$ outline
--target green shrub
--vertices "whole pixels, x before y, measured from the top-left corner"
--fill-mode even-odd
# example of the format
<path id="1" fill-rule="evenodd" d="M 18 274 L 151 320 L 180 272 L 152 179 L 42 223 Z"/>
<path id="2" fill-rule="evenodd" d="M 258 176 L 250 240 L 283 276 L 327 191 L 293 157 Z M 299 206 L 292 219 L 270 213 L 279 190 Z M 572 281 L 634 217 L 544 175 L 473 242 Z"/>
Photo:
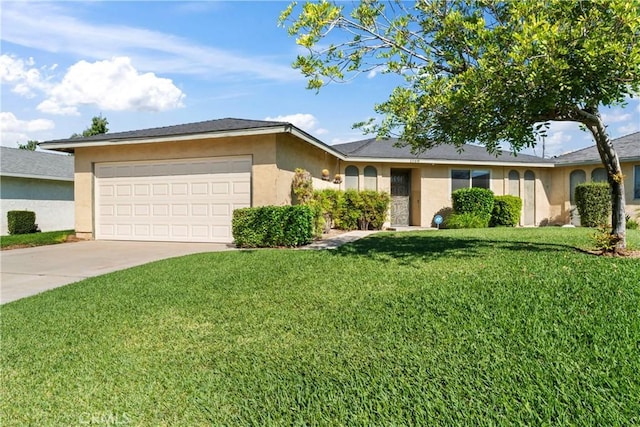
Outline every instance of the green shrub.
<path id="1" fill-rule="evenodd" d="M 639 224 L 637 220 L 632 218 L 631 217 L 630 215 L 626 215 L 625 220 L 626 218 L 626 228 L 630 230 L 636 230 L 639 228 Z"/>
<path id="2" fill-rule="evenodd" d="M 338 211 L 338 219 L 336 223 L 337 227 L 343 230 L 357 230 L 359 225 L 359 220 L 361 216 L 361 208 L 363 203 L 360 194 L 357 190 L 348 190 L 343 193 L 342 199 Z"/>
<path id="3" fill-rule="evenodd" d="M 294 174 L 292 181 L 292 191 L 297 203 L 302 205 L 307 204 L 310 202 L 313 196 L 313 185 L 312 178 L 311 174 L 307 171 L 300 168 L 296 168 Z"/>
<path id="4" fill-rule="evenodd" d="M 381 229 L 386 219 L 391 198 L 389 194 L 384 192 L 347 190 L 338 199 L 338 216 L 335 222 L 335 226 L 340 229 L 347 230 L 353 230 L 358 229 L 362 230 L 375 229 Z"/>
<path id="5" fill-rule="evenodd" d="M 391 199 L 389 194 L 384 192 L 370 191 L 360 191 L 361 209 L 361 216 L 359 220 L 359 225 L 361 230 L 368 230 L 370 227 L 377 230 L 382 229 L 384 222 L 385 222 Z"/>
<path id="6" fill-rule="evenodd" d="M 453 211 L 458 214 L 469 213 L 491 215 L 494 205 L 494 195 L 491 190 L 480 188 L 465 188 L 454 191 L 452 194 Z"/>
<path id="7" fill-rule="evenodd" d="M 333 189 L 314 190 L 313 197 L 313 205 L 320 210 L 320 215 L 323 220 L 323 224 L 324 232 L 328 232 L 332 228 L 336 227 L 336 221 L 339 216 L 339 211 L 343 198 L 344 193 L 342 191 Z"/>
<path id="8" fill-rule="evenodd" d="M 238 209 L 233 212 L 232 231 L 236 246 L 245 248 L 266 247 L 297 247 L 311 242 L 314 236 L 315 210 L 309 206 L 295 205 L 297 206 L 269 206 Z"/>
<path id="9" fill-rule="evenodd" d="M 38 230 L 37 224 L 35 222 L 36 217 L 35 212 L 31 211 L 23 210 L 21 211 L 16 210 L 7 212 L 8 228 L 9 234 L 25 234 L 37 232 Z"/>
<path id="10" fill-rule="evenodd" d="M 593 242 L 596 249 L 606 253 L 610 253 L 615 252 L 616 247 L 620 239 L 617 235 L 612 235 L 610 231 L 604 226 L 601 226 L 593 233 L 592 238 Z"/>
<path id="11" fill-rule="evenodd" d="M 611 215 L 611 196 L 609 184 L 601 182 L 590 182 L 577 185 L 575 191 L 576 205 L 580 217 L 581 225 L 587 227 L 596 227 L 609 224 L 609 219 Z"/>
<path id="12" fill-rule="evenodd" d="M 447 217 L 444 223 L 445 228 L 453 229 L 474 228 L 487 228 L 492 215 L 485 213 L 470 213 L 453 213 Z"/>
<path id="13" fill-rule="evenodd" d="M 493 227 L 500 226 L 508 226 L 512 227 L 519 224 L 522 206 L 522 201 L 519 197 L 510 195 L 504 195 L 494 197 L 494 205 L 489 225 Z"/>

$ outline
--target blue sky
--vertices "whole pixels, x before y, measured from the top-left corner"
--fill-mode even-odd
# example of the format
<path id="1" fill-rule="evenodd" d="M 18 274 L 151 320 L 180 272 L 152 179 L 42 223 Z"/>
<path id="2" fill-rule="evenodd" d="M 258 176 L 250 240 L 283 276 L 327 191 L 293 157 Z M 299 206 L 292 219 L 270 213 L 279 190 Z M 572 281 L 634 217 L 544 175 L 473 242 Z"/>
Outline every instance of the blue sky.
<path id="1" fill-rule="evenodd" d="M 283 28 L 277 26 L 277 18 L 288 2 L 208 1 L 119 2 L 16 2 L 2 1 L 0 75 L 2 83 L 0 122 L 2 134 L 1 145 L 14 146 L 29 139 L 44 140 L 66 138 L 87 128 L 93 116 L 100 114 L 108 118 L 110 133 L 229 117 L 289 121 L 329 144 L 353 141 L 365 137 L 351 125 L 373 116 L 373 105 L 386 99 L 396 79 L 386 75 L 362 75 L 351 83 L 328 85 L 318 93 L 307 90 L 304 78 L 289 66 L 301 50 Z M 590 136 L 573 123 L 554 123 L 546 140 L 548 156 L 592 145 Z M 640 102 L 635 98 L 624 108 L 604 109 L 604 117 L 613 138 L 640 130 Z"/>

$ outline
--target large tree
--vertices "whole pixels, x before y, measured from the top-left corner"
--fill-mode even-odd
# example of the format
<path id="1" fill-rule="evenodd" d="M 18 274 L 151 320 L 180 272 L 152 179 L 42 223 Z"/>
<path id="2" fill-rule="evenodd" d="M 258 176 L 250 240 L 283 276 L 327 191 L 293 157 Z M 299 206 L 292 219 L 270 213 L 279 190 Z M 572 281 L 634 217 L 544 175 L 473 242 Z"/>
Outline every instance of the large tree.
<path id="1" fill-rule="evenodd" d="M 551 121 L 572 121 L 580 123 L 593 135 L 612 190 L 612 236 L 620 249 L 626 246 L 624 183 L 621 167 L 600 112 L 602 106 L 620 105 L 640 89 L 640 2 L 636 0 L 573 1 L 569 0 L 425 0 L 414 2 L 365 0 L 347 11 L 343 4 L 324 1 L 289 5 L 279 20 L 309 53 L 298 57 L 294 64 L 308 79 L 308 87 L 317 90 L 329 82 L 350 80 L 359 74 L 373 70 L 401 75 L 403 79 L 386 100 L 374 107 L 383 119 L 360 124 L 364 129 L 381 137 L 397 136 L 418 151 L 440 144 L 462 145 L 471 142 L 483 144 L 492 153 L 507 143 L 514 153 L 535 145 L 537 135 L 544 134 Z"/>

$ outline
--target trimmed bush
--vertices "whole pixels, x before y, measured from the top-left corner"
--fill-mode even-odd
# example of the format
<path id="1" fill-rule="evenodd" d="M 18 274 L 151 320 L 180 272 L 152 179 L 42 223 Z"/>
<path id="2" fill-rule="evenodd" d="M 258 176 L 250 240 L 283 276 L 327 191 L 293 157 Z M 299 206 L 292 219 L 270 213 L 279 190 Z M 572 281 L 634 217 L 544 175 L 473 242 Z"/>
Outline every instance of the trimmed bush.
<path id="1" fill-rule="evenodd" d="M 454 212 L 458 214 L 468 213 L 479 214 L 485 214 L 490 216 L 493 210 L 494 204 L 494 195 L 492 191 L 484 188 L 465 188 L 454 191 L 452 194 L 452 199 Z"/>
<path id="2" fill-rule="evenodd" d="M 269 206 L 238 209 L 233 212 L 232 231 L 236 246 L 244 248 L 269 247 L 295 247 L 310 243 L 314 238 L 315 210 L 309 206 L 295 205 L 297 206 Z"/>
<path id="3" fill-rule="evenodd" d="M 375 229 L 381 229 L 385 221 L 391 199 L 389 194 L 384 192 L 347 190 L 343 194 L 338 207 L 338 217 L 336 221 L 336 227 L 345 230 L 353 230 L 358 229 L 362 230 Z"/>
<path id="4" fill-rule="evenodd" d="M 507 226 L 511 227 L 516 226 L 519 224 L 522 206 L 522 201 L 519 197 L 510 195 L 504 195 L 494 197 L 494 205 L 489 225 L 493 227 L 500 226 Z"/>
<path id="5" fill-rule="evenodd" d="M 609 184 L 601 182 L 588 182 L 576 186 L 575 191 L 576 206 L 580 217 L 581 225 L 585 227 L 596 227 L 609 224 L 611 213 L 611 194 Z"/>
<path id="6" fill-rule="evenodd" d="M 35 222 L 36 217 L 35 212 L 31 211 L 23 210 L 21 211 L 16 210 L 7 212 L 8 228 L 9 234 L 27 234 L 37 232 L 38 228 Z"/>
<path id="7" fill-rule="evenodd" d="M 444 223 L 444 227 L 450 229 L 482 228 L 487 228 L 492 215 L 485 213 L 468 213 L 454 213 L 448 216 Z"/>

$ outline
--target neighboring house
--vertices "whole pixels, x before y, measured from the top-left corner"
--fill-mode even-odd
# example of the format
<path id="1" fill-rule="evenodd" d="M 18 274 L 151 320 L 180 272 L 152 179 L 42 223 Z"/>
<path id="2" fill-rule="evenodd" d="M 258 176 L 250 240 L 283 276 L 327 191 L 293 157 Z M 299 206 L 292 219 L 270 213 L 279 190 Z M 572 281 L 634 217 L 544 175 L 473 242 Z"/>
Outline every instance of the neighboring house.
<path id="1" fill-rule="evenodd" d="M 394 146 L 395 140 L 376 141 L 372 139 L 330 146 L 286 122 L 227 119 L 40 143 L 43 148 L 75 153 L 76 218 L 75 231 L 80 238 L 171 241 L 232 241 L 231 222 L 233 209 L 249 206 L 282 205 L 291 203 L 291 182 L 296 168 L 304 168 L 312 174 L 315 188 L 368 189 L 390 192 L 393 198 L 389 226 L 409 225 L 430 227 L 435 214 L 451 206 L 451 190 L 471 186 L 489 188 L 496 194 L 512 194 L 522 197 L 524 206 L 521 225 L 562 224 L 569 222 L 569 181 L 564 182 L 564 168 L 555 166 L 558 159 L 544 159 L 522 154 L 516 156 L 506 153 L 496 156 L 488 154 L 483 147 L 467 145 L 461 154 L 453 146 L 440 146 L 417 155 L 412 154 L 408 148 Z M 323 169 L 329 170 L 331 179 L 337 173 L 343 178 L 337 183 L 321 179 Z"/>
<path id="2" fill-rule="evenodd" d="M 74 228 L 74 160 L 71 156 L 5 147 L 0 147 L 0 176 L 1 234 L 8 235 L 7 212 L 13 210 L 28 210 L 36 213 L 36 221 L 41 231 L 47 231 L 66 230 Z"/>
<path id="3" fill-rule="evenodd" d="M 571 223 L 579 226 L 579 217 L 575 208 L 575 187 L 579 184 L 590 181 L 607 181 L 607 173 L 603 166 L 597 149 L 595 145 L 554 158 L 554 180 L 562 184 L 562 191 L 558 199 L 553 201 L 555 205 L 560 205 L 562 214 L 569 210 L 572 215 Z M 624 178 L 625 190 L 626 211 L 632 218 L 640 214 L 640 131 L 616 139 L 612 141 L 619 158 Z"/>

